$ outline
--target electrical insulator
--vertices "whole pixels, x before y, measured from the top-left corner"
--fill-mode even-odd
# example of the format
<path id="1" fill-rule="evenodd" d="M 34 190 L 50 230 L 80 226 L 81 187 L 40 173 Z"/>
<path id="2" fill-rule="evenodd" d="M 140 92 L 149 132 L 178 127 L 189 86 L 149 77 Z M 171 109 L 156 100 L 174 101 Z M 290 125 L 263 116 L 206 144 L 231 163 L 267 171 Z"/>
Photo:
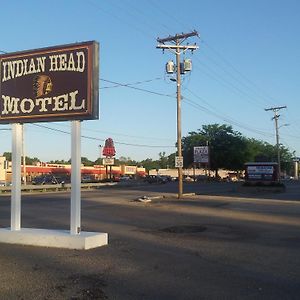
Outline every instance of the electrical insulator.
<path id="1" fill-rule="evenodd" d="M 191 71 L 192 69 L 192 60 L 190 59 L 184 59 L 184 71 L 187 72 Z"/>
<path id="2" fill-rule="evenodd" d="M 168 61 L 166 64 L 166 71 L 169 75 L 170 74 L 174 73 L 175 67 L 174 62 L 172 61 Z"/>

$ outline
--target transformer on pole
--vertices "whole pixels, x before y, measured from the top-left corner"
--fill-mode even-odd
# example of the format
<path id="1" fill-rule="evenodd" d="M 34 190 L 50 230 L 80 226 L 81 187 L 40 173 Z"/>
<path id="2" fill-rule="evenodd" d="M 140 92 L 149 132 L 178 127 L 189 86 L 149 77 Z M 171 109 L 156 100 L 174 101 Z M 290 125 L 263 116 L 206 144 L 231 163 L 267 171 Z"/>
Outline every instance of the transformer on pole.
<path id="1" fill-rule="evenodd" d="M 191 60 L 185 59 L 182 63 L 180 60 L 180 54 L 189 50 L 193 51 L 199 48 L 198 46 L 194 45 L 183 45 L 183 43 L 188 37 L 198 36 L 198 31 L 194 31 L 189 33 L 176 34 L 175 36 L 170 36 L 166 38 L 158 38 L 157 41 L 159 43 L 156 48 L 164 50 L 168 50 L 174 53 L 176 57 L 176 69 L 173 62 L 169 61 L 166 65 L 166 72 L 169 74 L 176 72 L 176 79 L 172 79 L 177 82 L 177 153 L 178 157 L 177 161 L 181 163 L 177 165 L 178 171 L 178 198 L 182 198 L 183 194 L 183 178 L 182 174 L 183 162 L 182 152 L 181 131 L 181 75 L 192 70 Z"/>

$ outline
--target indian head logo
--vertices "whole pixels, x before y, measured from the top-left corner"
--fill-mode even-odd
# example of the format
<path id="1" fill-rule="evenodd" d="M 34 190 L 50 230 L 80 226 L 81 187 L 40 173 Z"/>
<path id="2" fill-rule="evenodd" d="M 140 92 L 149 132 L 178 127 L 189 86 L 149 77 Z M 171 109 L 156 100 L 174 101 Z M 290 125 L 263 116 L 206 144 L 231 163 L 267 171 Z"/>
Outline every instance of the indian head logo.
<path id="1" fill-rule="evenodd" d="M 49 76 L 45 75 L 38 75 L 34 77 L 33 84 L 33 89 L 34 97 L 37 98 L 41 97 L 45 95 L 46 95 L 52 91 L 53 85 L 51 80 Z"/>

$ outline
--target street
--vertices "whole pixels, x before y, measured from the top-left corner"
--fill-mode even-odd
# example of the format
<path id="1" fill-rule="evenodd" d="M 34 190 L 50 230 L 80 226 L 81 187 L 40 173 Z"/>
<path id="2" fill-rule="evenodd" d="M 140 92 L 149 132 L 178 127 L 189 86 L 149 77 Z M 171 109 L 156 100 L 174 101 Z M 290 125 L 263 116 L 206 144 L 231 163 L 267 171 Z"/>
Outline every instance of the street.
<path id="1" fill-rule="evenodd" d="M 184 183 L 184 193 L 197 193 L 187 196 L 183 199 L 176 199 L 177 182 L 160 185 L 149 185 L 114 187 L 102 187 L 96 190 L 82 191 L 82 231 L 108 232 L 109 236 L 109 246 L 84 251 L 3 244 L 0 244 L 0 299 L 85 299 L 150 300 L 161 299 L 165 300 L 232 299 L 299 299 L 300 291 L 300 184 L 296 182 L 288 182 L 286 193 L 243 193 L 238 183 Z M 22 227 L 58 229 L 69 229 L 70 201 L 70 193 L 43 193 L 22 195 Z M 10 196 L 0 196 L 0 227 L 10 227 Z M 141 196 L 165 196 L 153 199 L 149 204 L 136 201 Z"/>

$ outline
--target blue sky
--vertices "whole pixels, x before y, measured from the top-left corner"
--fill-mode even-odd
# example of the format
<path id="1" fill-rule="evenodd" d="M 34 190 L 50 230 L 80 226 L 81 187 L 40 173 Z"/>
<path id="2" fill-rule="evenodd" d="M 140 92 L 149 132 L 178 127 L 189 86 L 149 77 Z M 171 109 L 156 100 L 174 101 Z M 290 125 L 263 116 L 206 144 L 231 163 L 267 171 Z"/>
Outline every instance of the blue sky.
<path id="1" fill-rule="evenodd" d="M 94 160 L 99 157 L 99 146 L 108 137 L 113 138 L 116 144 L 117 157 L 124 156 L 139 160 L 158 157 L 158 153 L 164 151 L 168 154 L 175 152 L 176 132 L 176 86 L 164 72 L 165 62 L 174 58 L 173 54 L 156 49 L 156 39 L 196 29 L 201 37 L 188 39 L 190 43 L 196 42 L 200 48 L 192 54 L 187 52 L 183 57 L 192 59 L 193 71 L 183 77 L 182 132 L 184 136 L 206 124 L 230 124 L 244 135 L 275 144 L 273 113 L 264 111 L 264 108 L 286 105 L 287 109 L 280 111 L 280 142 L 300 156 L 299 80 L 300 76 L 300 2 L 295 0 L 209 0 L 179 1 L 144 0 L 78 1 L 12 1 L 1 1 L 0 51 L 11 52 L 92 40 L 100 42 L 100 120 L 82 122 L 82 135 L 89 137 L 82 139 L 82 155 Z M 25 124 L 26 155 L 39 158 L 44 161 L 70 158 L 70 135 L 29 124 Z M 11 150 L 11 131 L 1 131 L 0 153 Z M 53 129 L 70 132 L 70 124 L 66 122 L 42 124 Z M 0 129 L 10 127 L 2 124 Z M 130 83 L 131 88 L 122 86 Z"/>

